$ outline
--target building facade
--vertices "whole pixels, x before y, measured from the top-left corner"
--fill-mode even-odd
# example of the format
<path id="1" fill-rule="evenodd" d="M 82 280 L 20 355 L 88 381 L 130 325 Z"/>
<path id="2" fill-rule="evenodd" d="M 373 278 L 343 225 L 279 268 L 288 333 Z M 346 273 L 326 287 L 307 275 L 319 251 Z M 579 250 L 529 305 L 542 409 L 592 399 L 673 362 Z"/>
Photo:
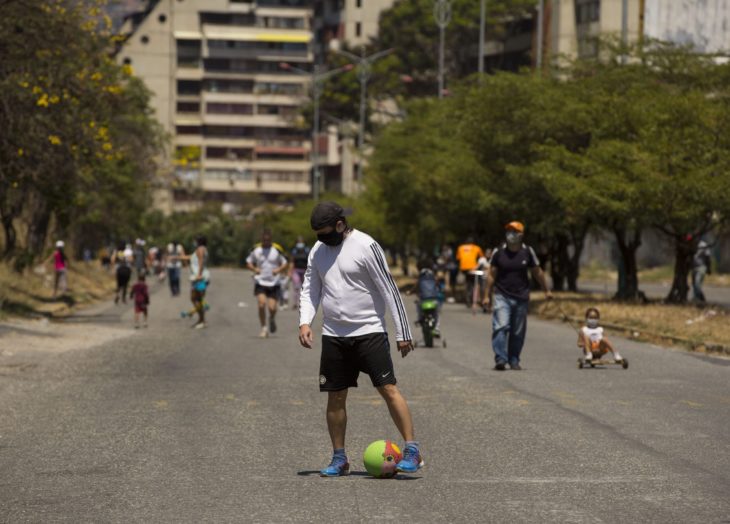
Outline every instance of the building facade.
<path id="1" fill-rule="evenodd" d="M 644 23 L 644 34 L 649 37 L 689 45 L 698 51 L 704 53 L 730 53 L 730 2 L 723 0 L 644 0 L 645 4 Z"/>
<path id="2" fill-rule="evenodd" d="M 331 42 L 336 40 L 352 48 L 367 44 L 373 38 L 378 34 L 380 13 L 394 4 L 395 0 L 314 0 L 315 28 L 318 45 L 317 53 L 324 57 Z"/>
<path id="3" fill-rule="evenodd" d="M 133 23 L 130 19 L 123 29 L 129 36 L 117 56 L 120 63 L 128 64 L 153 93 L 152 105 L 159 120 L 173 140 L 170 160 L 171 183 L 176 209 L 184 208 L 186 201 L 196 205 L 202 199 L 231 202 L 240 194 L 277 195 L 305 195 L 311 192 L 311 133 L 300 117 L 300 106 L 307 100 L 310 76 L 282 67 L 283 62 L 309 72 L 314 61 L 311 2 L 307 0 L 159 0 Z"/>

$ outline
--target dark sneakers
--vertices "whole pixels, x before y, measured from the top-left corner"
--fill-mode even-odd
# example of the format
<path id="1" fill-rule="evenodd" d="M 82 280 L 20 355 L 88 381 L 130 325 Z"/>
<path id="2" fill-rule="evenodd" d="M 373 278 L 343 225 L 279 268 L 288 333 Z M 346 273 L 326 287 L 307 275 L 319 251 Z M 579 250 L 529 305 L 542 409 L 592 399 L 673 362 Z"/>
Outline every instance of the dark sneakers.
<path id="1" fill-rule="evenodd" d="M 499 371 L 504 371 L 506 368 L 506 364 L 504 363 L 497 363 L 494 368 L 494 370 Z"/>
<path id="2" fill-rule="evenodd" d="M 513 370 L 522 370 L 522 369 L 519 363 L 514 363 L 516 364 L 510 364 L 510 369 Z"/>

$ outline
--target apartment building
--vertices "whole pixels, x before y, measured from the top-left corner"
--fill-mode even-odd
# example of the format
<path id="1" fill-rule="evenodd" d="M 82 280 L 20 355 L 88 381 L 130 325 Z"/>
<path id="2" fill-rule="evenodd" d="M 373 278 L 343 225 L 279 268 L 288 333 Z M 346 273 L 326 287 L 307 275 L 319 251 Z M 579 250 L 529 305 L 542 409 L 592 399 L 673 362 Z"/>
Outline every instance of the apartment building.
<path id="1" fill-rule="evenodd" d="M 281 195 L 305 195 L 311 193 L 311 132 L 299 116 L 301 104 L 307 100 L 310 76 L 281 67 L 284 62 L 308 72 L 314 61 L 311 2 L 307 0 L 160 0 L 149 5 L 144 13 L 130 18 L 121 31 L 130 36 L 116 57 L 121 63 L 128 64 L 153 92 L 152 104 L 159 120 L 172 138 L 170 165 L 175 208 L 185 208 L 185 202 L 198 203 L 201 199 L 234 202 L 236 194 Z"/>
<path id="2" fill-rule="evenodd" d="M 316 39 L 318 46 L 317 53 L 324 56 L 331 41 L 336 40 L 344 43 L 351 48 L 366 44 L 378 34 L 378 26 L 380 13 L 394 4 L 395 0 L 314 0 L 315 25 Z"/>

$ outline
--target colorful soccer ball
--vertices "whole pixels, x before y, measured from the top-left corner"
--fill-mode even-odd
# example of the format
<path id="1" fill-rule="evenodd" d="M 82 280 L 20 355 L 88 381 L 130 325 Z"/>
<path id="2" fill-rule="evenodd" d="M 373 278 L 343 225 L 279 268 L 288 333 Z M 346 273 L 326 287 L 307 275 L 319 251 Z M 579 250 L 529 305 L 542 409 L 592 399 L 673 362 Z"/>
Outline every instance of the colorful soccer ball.
<path id="1" fill-rule="evenodd" d="M 368 473 L 374 477 L 379 478 L 392 478 L 396 473 L 396 466 L 402 459 L 402 455 L 401 451 L 395 443 L 389 440 L 379 440 L 370 444 L 366 449 L 363 456 L 363 462 Z"/>

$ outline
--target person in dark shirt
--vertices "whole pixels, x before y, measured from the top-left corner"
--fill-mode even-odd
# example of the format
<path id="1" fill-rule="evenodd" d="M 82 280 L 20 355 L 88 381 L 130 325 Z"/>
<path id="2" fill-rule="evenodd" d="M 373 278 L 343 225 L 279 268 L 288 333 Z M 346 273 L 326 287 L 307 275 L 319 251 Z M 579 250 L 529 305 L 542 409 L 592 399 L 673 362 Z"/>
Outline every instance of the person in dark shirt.
<path id="1" fill-rule="evenodd" d="M 487 311 L 492 310 L 492 292 L 495 287 L 492 323 L 492 344 L 495 355 L 495 370 L 503 371 L 508 363 L 512 370 L 520 370 L 520 356 L 525 339 L 530 288 L 529 273 L 538 281 L 545 293 L 548 300 L 552 299 L 552 295 L 547 286 L 545 276 L 539 265 L 539 261 L 533 249 L 523 243 L 524 227 L 522 223 L 514 221 L 506 225 L 506 242 L 493 252 L 483 305 Z"/>
<path id="2" fill-rule="evenodd" d="M 301 289 L 308 263 L 310 248 L 306 245 L 302 236 L 298 236 L 296 244 L 292 250 L 290 255 L 292 263 L 290 271 L 290 276 L 293 286 L 294 294 L 293 299 L 292 308 L 298 309 Z"/>

